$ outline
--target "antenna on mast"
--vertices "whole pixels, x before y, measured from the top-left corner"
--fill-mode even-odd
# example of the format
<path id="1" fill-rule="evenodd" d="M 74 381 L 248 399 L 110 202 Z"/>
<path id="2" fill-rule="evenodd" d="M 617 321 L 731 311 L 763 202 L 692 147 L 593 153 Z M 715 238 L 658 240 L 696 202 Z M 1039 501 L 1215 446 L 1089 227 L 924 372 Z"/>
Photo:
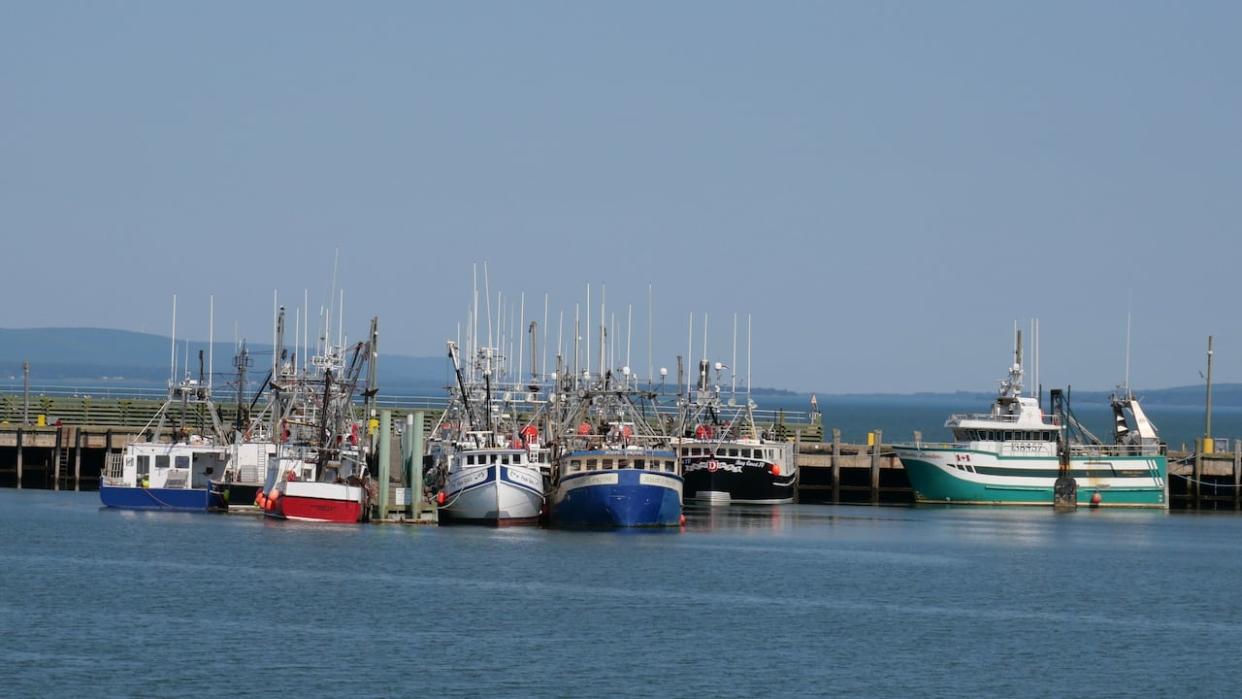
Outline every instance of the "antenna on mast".
<path id="1" fill-rule="evenodd" d="M 209 332 L 208 355 L 208 389 L 209 393 L 212 384 L 214 349 L 214 295 L 209 295 Z"/>
<path id="2" fill-rule="evenodd" d="M 331 313 L 333 304 L 336 297 L 336 293 L 337 275 L 339 263 L 339 246 L 334 253 L 334 258 L 332 280 L 329 294 L 326 300 L 327 312 L 325 318 L 325 324 L 323 334 L 324 354 L 327 355 L 327 348 L 331 342 L 332 330 Z"/>
<path id="3" fill-rule="evenodd" d="M 747 365 L 746 388 L 748 403 L 749 404 L 751 392 L 751 359 L 752 337 L 752 325 L 751 314 L 747 314 Z"/>
<path id="4" fill-rule="evenodd" d="M 625 368 L 628 370 L 631 365 L 630 361 L 631 357 L 632 325 L 632 304 L 627 305 L 627 325 L 626 348 Z M 627 387 L 628 387 L 629 376 L 627 373 L 626 377 Z"/>
<path id="5" fill-rule="evenodd" d="M 646 378 L 649 383 L 654 382 L 653 371 L 653 360 L 652 353 L 653 341 L 652 334 L 653 294 L 653 285 L 649 282 L 648 291 L 648 331 L 647 335 L 648 343 L 647 359 L 648 359 L 647 373 Z"/>
<path id="6" fill-rule="evenodd" d="M 545 292 L 545 302 L 543 324 L 542 352 L 541 371 L 541 377 L 547 376 L 547 362 L 548 350 L 547 346 L 548 336 L 549 312 L 549 293 Z"/>
<path id="7" fill-rule="evenodd" d="M 488 264 L 486 260 L 484 262 L 484 294 L 487 306 L 488 332 L 488 345 L 490 348 L 493 344 L 492 329 L 492 313 L 490 297 L 490 276 L 488 270 Z"/>
<path id="8" fill-rule="evenodd" d="M 525 326 L 525 293 L 521 291 L 520 298 L 520 303 L 519 316 L 516 341 L 518 346 L 518 360 L 514 367 L 513 377 L 514 383 L 519 383 L 521 373 L 525 358 L 524 345 L 520 336 L 522 330 Z M 532 343 L 531 352 L 532 366 L 534 362 L 534 355 L 535 347 Z M 533 343 L 534 336 L 532 332 L 531 338 Z"/>
<path id="9" fill-rule="evenodd" d="M 176 343 L 176 294 L 173 294 L 172 301 L 172 322 L 171 337 L 170 360 L 170 387 L 176 383 L 176 355 L 175 351 Z"/>
<path id="10" fill-rule="evenodd" d="M 737 373 L 736 369 L 737 363 L 737 314 L 734 312 L 733 319 L 732 352 L 732 359 L 730 368 L 731 376 L 731 394 L 735 399 L 737 390 Z"/>
<path id="11" fill-rule="evenodd" d="M 586 286 L 586 301 L 585 326 L 587 329 L 585 339 L 586 373 L 589 377 L 591 366 L 591 335 L 593 331 L 591 321 L 591 306 L 590 283 L 588 282 Z"/>
<path id="12" fill-rule="evenodd" d="M 693 341 L 694 319 L 694 313 L 690 311 L 688 333 L 688 349 L 686 357 L 686 362 L 688 363 L 692 361 L 693 353 Z M 686 384 L 687 394 L 689 393 L 689 384 L 687 380 Z M 680 367 L 679 369 L 679 385 L 680 383 Z"/>
<path id="13" fill-rule="evenodd" d="M 1127 399 L 1131 398 L 1130 381 L 1131 345 L 1132 304 L 1132 291 L 1131 289 L 1128 300 L 1126 330 L 1124 378 L 1123 388 Z"/>
<path id="14" fill-rule="evenodd" d="M 309 354 L 309 294 L 308 289 L 304 288 L 303 323 L 301 341 L 302 339 L 302 369 L 306 370 L 308 366 Z"/>

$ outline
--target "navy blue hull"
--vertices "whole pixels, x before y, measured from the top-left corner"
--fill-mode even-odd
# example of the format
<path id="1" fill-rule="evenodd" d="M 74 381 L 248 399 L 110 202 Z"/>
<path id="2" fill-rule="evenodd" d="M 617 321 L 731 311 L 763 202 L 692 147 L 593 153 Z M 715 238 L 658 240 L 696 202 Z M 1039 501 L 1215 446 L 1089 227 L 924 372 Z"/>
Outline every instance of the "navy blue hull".
<path id="1" fill-rule="evenodd" d="M 227 509 L 227 505 L 221 493 L 213 488 L 183 489 L 148 488 L 117 486 L 101 484 L 99 493 L 102 504 L 108 507 L 124 509 L 186 511 L 202 512 Z"/>
<path id="2" fill-rule="evenodd" d="M 616 470 L 618 471 L 578 474 L 564 479 L 559 489 L 560 498 L 551 511 L 553 523 L 563 527 L 586 527 L 591 528 L 679 526 L 682 513 L 680 491 L 661 485 L 641 483 L 641 476 L 647 472 L 639 470 Z M 617 475 L 617 483 L 573 486 L 574 481 L 595 477 Z M 659 479 L 681 484 L 681 477 L 670 474 L 658 474 Z"/>

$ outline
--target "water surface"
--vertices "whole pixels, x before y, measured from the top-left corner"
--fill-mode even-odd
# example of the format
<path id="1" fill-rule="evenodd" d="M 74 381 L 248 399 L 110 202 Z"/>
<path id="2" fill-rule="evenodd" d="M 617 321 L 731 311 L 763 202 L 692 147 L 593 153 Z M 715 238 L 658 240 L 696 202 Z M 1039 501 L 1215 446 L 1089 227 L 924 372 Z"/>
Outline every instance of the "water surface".
<path id="1" fill-rule="evenodd" d="M 0 692 L 8 696 L 502 696 L 922 696 L 1213 695 L 1234 694 L 1234 659 L 1242 641 L 1242 612 L 1231 593 L 1242 574 L 1242 517 L 1084 510 L 1068 515 L 1039 510 L 802 506 L 692 510 L 684 532 L 563 532 L 550 530 L 299 525 L 244 516 L 125 512 L 99 509 L 96 493 L 0 492 Z"/>

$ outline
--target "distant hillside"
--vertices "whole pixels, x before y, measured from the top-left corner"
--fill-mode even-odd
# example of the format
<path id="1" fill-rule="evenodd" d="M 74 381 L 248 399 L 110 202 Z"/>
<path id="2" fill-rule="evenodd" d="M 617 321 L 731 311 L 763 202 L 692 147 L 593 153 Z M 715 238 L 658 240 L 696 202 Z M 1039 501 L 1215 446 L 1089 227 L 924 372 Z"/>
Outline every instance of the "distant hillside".
<path id="1" fill-rule="evenodd" d="M 169 337 L 122 330 L 90 328 L 40 328 L 32 329 L 0 329 L 0 385 L 20 382 L 22 361 L 30 360 L 33 385 L 59 383 L 85 387 L 105 384 L 140 387 L 164 385 L 169 375 Z M 453 381 L 447 358 L 380 354 L 379 383 L 386 393 L 439 391 Z M 837 400 L 853 404 L 960 405 L 986 406 L 995 397 L 993 392 L 956 392 L 902 394 L 837 394 L 817 392 L 822 400 Z M 1159 389 L 1135 390 L 1145 405 L 1198 407 L 1204 404 L 1204 385 L 1193 385 Z M 231 342 L 215 342 L 215 371 L 218 382 L 232 378 L 234 348 Z M 1219 384 L 1214 387 L 1214 405 L 1242 408 L 1242 384 Z M 270 344 L 249 343 L 253 364 L 252 380 L 261 381 L 271 360 Z M 1109 391 L 1073 391 L 1072 400 L 1075 405 L 1107 403 Z M 752 394 L 791 400 L 810 394 L 806 391 L 755 387 Z M 189 341 L 191 372 L 197 373 L 197 351 L 206 349 L 206 342 Z M 186 344 L 179 339 L 177 350 L 179 367 L 185 362 Z"/>
<path id="2" fill-rule="evenodd" d="M 840 394 L 820 393 L 824 398 L 858 404 L 880 404 L 887 405 L 899 402 L 910 405 L 974 405 L 985 406 L 995 399 L 995 392 L 972 392 L 961 391 L 937 393 L 929 392 L 910 394 Z M 1159 406 L 1202 407 L 1205 401 L 1205 385 L 1193 385 L 1158 389 L 1134 390 L 1135 394 L 1144 405 Z M 1213 404 L 1220 407 L 1242 407 L 1242 384 L 1231 383 L 1213 385 Z M 1074 405 L 1107 404 L 1112 391 L 1073 390 L 1071 400 Z"/>
<path id="3" fill-rule="evenodd" d="M 39 328 L 35 329 L 0 329 L 0 382 L 21 381 L 23 361 L 30 361 L 32 383 L 73 382 L 92 384 L 103 381 L 128 385 L 164 384 L 170 373 L 170 339 L 165 336 L 121 330 L 90 328 Z M 388 388 L 438 388 L 451 379 L 445 358 L 380 354 L 379 369 L 380 384 Z M 214 347 L 214 369 L 218 381 L 233 376 L 234 347 L 232 342 L 215 342 Z M 257 343 L 248 343 L 255 373 L 262 377 L 271 361 L 271 345 Z M 208 343 L 191 340 L 188 344 L 189 361 L 192 373 L 198 373 L 198 350 L 206 351 Z M 178 340 L 177 353 L 178 372 L 183 370 L 187 349 L 184 340 Z"/>

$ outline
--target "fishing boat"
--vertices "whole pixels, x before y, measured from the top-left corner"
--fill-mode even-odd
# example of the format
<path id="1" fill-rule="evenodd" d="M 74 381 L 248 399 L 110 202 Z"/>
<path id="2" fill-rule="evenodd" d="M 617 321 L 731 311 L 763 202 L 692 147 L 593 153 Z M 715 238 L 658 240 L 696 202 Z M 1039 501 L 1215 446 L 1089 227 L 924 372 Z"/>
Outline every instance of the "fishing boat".
<path id="1" fill-rule="evenodd" d="M 564 432 L 556 465 L 551 510 L 551 523 L 563 527 L 672 527 L 684 523 L 682 508 L 683 481 L 676 457 L 667 437 L 658 433 L 634 404 L 637 392 L 631 389 L 610 387 L 607 374 L 600 388 L 582 393 L 576 402 L 567 399 L 575 393 L 567 391 L 560 393 L 576 428 Z"/>
<path id="2" fill-rule="evenodd" d="M 159 441 L 158 437 L 150 441 L 128 443 L 121 454 L 112 454 L 100 484 L 100 500 L 105 507 L 125 509 L 191 511 L 197 512 L 226 511 L 228 506 L 224 491 L 212 487 L 210 479 L 213 472 L 221 472 L 228 464 L 227 448 L 203 436 L 184 434 L 169 442 Z"/>
<path id="3" fill-rule="evenodd" d="M 211 400 L 210 369 L 204 367 L 204 352 L 198 352 L 199 366 L 198 379 L 189 373 L 189 347 L 186 343 L 185 372 L 180 381 L 174 381 L 178 371 L 176 331 L 176 299 L 174 295 L 170 371 L 167 396 L 156 413 L 122 452 L 109 454 L 102 473 L 99 492 L 101 503 L 109 508 L 202 512 L 228 510 L 228 493 L 211 482 L 235 472 L 234 461 L 236 454 L 225 437 L 216 407 Z"/>
<path id="4" fill-rule="evenodd" d="M 561 527 L 675 527 L 683 522 L 681 497 L 683 481 L 678 472 L 676 456 L 672 450 L 613 445 L 596 449 L 569 450 L 559 461 L 560 477 L 555 491 L 552 512 L 552 522 Z"/>
<path id="5" fill-rule="evenodd" d="M 537 524 L 544 514 L 546 489 L 552 469 L 535 423 L 541 418 L 543 404 L 533 377 L 529 385 L 519 385 L 499 348 L 489 346 L 477 348 L 463 365 L 456 342 L 447 341 L 448 355 L 456 381 L 450 388 L 450 401 L 428 443 L 426 482 L 432 484 L 442 524 L 479 524 L 498 527 Z"/>
<path id="6" fill-rule="evenodd" d="M 947 444 L 918 443 L 894 446 L 919 503 L 1052 506 L 1058 477 L 1067 477 L 1075 481 L 1077 503 L 1105 507 L 1134 507 L 1167 508 L 1167 456 L 1156 430 L 1129 389 L 1117 392 L 1112 399 L 1115 421 L 1113 443 L 1107 445 L 1090 433 L 1073 415 L 1067 392 L 1051 391 L 1050 412 L 1044 413 L 1039 398 L 1023 395 L 1021 337 L 1018 332 L 1013 363 L 988 414 L 953 414 L 944 425 L 952 431 L 955 441 Z"/>
<path id="7" fill-rule="evenodd" d="M 684 498 L 714 505 L 743 504 L 777 504 L 794 502 L 798 478 L 792 443 L 768 439 L 755 425 L 753 415 L 754 403 L 748 398 L 743 406 L 721 400 L 719 382 L 710 382 L 708 360 L 700 361 L 698 386 L 689 399 L 682 401 L 679 435 L 674 444 L 684 481 Z M 717 362 L 715 369 L 718 375 L 723 366 Z"/>
<path id="8" fill-rule="evenodd" d="M 447 461 L 447 476 L 442 489 L 440 516 L 443 523 L 466 523 L 502 526 L 538 524 L 545 500 L 543 472 L 549 465 L 536 461 L 537 445 L 519 441 L 512 444 L 501 444 L 491 432 L 472 432 L 459 439 L 452 439 L 450 451 L 443 456 Z"/>
<path id="9" fill-rule="evenodd" d="M 363 368 L 367 367 L 364 414 L 371 415 L 375 393 L 375 364 L 378 337 L 377 320 L 373 317 L 368 341 L 357 343 L 347 363 L 345 347 L 322 340 L 320 352 L 308 363 L 299 367 L 295 357 L 286 359 L 282 350 L 284 309 L 280 310 L 277 327 L 276 356 L 281 358 L 269 382 L 272 391 L 267 412 L 273 422 L 272 433 L 276 439 L 276 451 L 264 490 L 256 497 L 256 503 L 269 518 L 298 521 L 348 524 L 368 520 L 375 489 L 368 465 L 371 454 L 370 432 L 356 414 L 353 396 Z"/>
<path id="10" fill-rule="evenodd" d="M 330 462 L 321 470 L 316 455 L 309 453 L 298 454 L 298 447 L 286 448 L 278 459 L 273 486 L 267 490 L 262 506 L 268 517 L 295 521 L 349 524 L 367 520 L 370 497 L 365 474 L 359 469 L 350 469 L 358 472 L 342 475 L 340 462 Z"/>

